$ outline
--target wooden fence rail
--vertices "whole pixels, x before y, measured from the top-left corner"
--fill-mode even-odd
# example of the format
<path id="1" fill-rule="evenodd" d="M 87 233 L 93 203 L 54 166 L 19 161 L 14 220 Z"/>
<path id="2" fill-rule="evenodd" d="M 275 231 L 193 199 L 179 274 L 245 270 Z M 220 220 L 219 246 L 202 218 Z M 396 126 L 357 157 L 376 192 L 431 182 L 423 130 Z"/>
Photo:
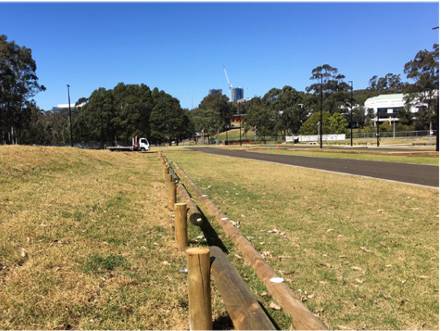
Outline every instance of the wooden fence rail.
<path id="1" fill-rule="evenodd" d="M 274 271 L 265 261 L 248 240 L 244 238 L 228 219 L 208 198 L 176 164 L 174 168 L 170 166 L 167 160 L 161 152 L 160 156 L 168 173 L 172 168 L 175 176 L 186 183 L 191 189 L 208 213 L 216 219 L 224 231 L 244 257 L 245 261 L 254 269 L 259 279 L 263 282 L 274 299 L 291 317 L 294 328 L 306 330 L 323 330 L 327 327 L 299 301 L 289 287 L 283 283 L 275 283 L 270 280 L 277 275 Z M 214 258 L 211 268 L 215 284 L 221 295 L 226 308 L 236 329 L 245 330 L 274 330 L 275 328 L 256 298 L 236 270 L 229 262 L 225 254 L 218 247 L 210 246 L 210 256 Z M 176 191 L 188 207 L 188 218 L 191 223 L 196 224 L 201 220 L 202 216 L 196 204 L 180 181 L 176 187 Z"/>
<path id="2" fill-rule="evenodd" d="M 236 247 L 242 254 L 245 260 L 255 271 L 259 279 L 263 282 L 274 299 L 292 319 L 292 324 L 295 329 L 310 330 L 323 330 L 327 328 L 321 320 L 311 312 L 307 308 L 303 303 L 296 298 L 292 290 L 284 283 L 278 283 L 273 281 L 278 275 L 266 262 L 259 252 L 253 246 L 240 232 L 232 223 L 226 215 L 222 213 L 218 207 L 199 189 L 185 173 L 182 169 L 175 164 L 175 171 L 178 176 L 194 194 L 202 206 L 208 213 L 209 215 L 214 216 L 216 220 L 220 225 L 225 233 L 232 241 Z"/>
<path id="3" fill-rule="evenodd" d="M 220 293 L 228 313 L 236 330 L 277 330 L 247 285 L 233 266 L 229 262 L 224 252 L 218 247 L 214 246 L 210 246 L 210 256 L 214 258 L 211 267 L 211 274 L 214 280 L 216 287 Z"/>

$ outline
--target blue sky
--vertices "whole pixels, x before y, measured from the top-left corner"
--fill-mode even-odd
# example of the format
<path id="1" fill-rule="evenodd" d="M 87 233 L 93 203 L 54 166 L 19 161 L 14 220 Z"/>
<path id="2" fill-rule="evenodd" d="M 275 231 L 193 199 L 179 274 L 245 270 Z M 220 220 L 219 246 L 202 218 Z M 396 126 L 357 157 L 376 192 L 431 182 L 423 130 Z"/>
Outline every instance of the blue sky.
<path id="1" fill-rule="evenodd" d="M 0 3 L 0 32 L 20 44 L 31 48 L 38 67 L 37 74 L 48 90 L 36 96 L 37 103 L 44 109 L 49 109 L 56 104 L 66 103 L 66 83 L 70 83 L 72 100 L 89 95 L 97 87 L 111 88 L 119 82 L 132 83 L 144 83 L 151 87 L 158 87 L 177 97 L 183 107 L 196 107 L 210 88 L 221 88 L 227 93 L 227 87 L 223 72 L 223 64 L 227 67 L 232 84 L 245 88 L 245 97 L 261 96 L 272 87 L 292 86 L 301 91 L 309 84 L 310 73 L 315 66 L 326 63 L 336 66 L 358 88 L 366 87 L 371 76 L 390 72 L 402 74 L 403 64 L 412 59 L 418 50 L 431 47 L 438 39 L 438 32 L 431 29 L 438 24 L 438 3 L 210 3 L 106 3 Z"/>

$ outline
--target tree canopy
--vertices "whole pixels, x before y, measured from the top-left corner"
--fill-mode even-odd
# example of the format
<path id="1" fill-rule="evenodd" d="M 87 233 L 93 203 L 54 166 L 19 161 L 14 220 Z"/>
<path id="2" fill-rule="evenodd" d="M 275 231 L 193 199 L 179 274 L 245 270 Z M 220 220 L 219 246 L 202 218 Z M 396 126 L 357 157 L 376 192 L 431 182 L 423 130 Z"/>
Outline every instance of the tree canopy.
<path id="1" fill-rule="evenodd" d="M 5 143 L 12 143 L 17 142 L 17 137 L 24 128 L 25 121 L 24 117 L 30 108 L 34 107 L 33 102 L 31 99 L 37 92 L 45 90 L 45 87 L 39 83 L 36 73 L 37 66 L 33 58 L 31 49 L 26 47 L 17 45 L 14 41 L 9 41 L 5 35 L 0 35 L 0 142 Z"/>
<path id="2" fill-rule="evenodd" d="M 231 128 L 231 120 L 235 114 L 243 114 L 243 124 L 246 130 L 254 129 L 258 137 L 263 137 L 294 134 L 316 134 L 321 102 L 323 96 L 324 133 L 342 133 L 349 128 L 349 110 L 352 106 L 353 126 L 359 128 L 372 125 L 373 114 L 362 107 L 367 98 L 381 94 L 394 93 L 405 93 L 407 105 L 399 114 L 401 128 L 422 130 L 437 129 L 439 72 L 439 45 L 434 43 L 432 50 L 423 49 L 404 65 L 404 72 L 408 81 L 403 82 L 399 74 L 388 73 L 383 76 L 372 76 L 366 88 L 352 91 L 352 103 L 350 87 L 346 78 L 339 69 L 328 64 L 319 65 L 311 70 L 311 83 L 304 92 L 287 85 L 280 88 L 271 88 L 261 97 L 256 97 L 236 103 L 230 102 L 227 96 L 219 92 L 205 96 L 196 109 L 188 110 L 182 108 L 178 99 L 158 88 L 151 88 L 144 84 L 130 84 L 118 83 L 113 89 L 97 88 L 87 97 L 78 98 L 72 108 L 73 143 L 92 144 L 102 146 L 114 144 L 128 144 L 132 136 L 145 136 L 153 143 L 171 143 L 194 137 L 197 132 L 212 136 Z M 69 118 L 67 109 L 40 110 L 33 100 L 35 94 L 46 89 L 39 82 L 36 72 L 37 68 L 30 49 L 8 40 L 6 36 L 0 34 L 0 143 L 68 144 L 69 140 Z M 420 108 L 417 113 L 410 112 L 411 106 Z"/>

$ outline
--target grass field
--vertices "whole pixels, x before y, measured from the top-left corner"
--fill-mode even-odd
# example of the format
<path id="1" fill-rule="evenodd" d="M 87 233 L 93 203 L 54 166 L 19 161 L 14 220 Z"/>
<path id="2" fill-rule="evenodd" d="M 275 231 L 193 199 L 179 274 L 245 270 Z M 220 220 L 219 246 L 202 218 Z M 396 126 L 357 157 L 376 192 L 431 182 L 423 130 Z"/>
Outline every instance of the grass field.
<path id="1" fill-rule="evenodd" d="M 435 144 L 436 140 L 435 136 L 423 136 L 421 137 L 413 136 L 407 137 L 381 137 L 380 142 L 381 146 L 391 145 L 416 146 L 423 146 L 429 149 L 435 150 Z M 376 146 L 377 142 L 376 137 L 372 138 L 354 138 L 353 141 L 354 145 L 365 146 Z M 240 135 L 240 129 L 239 128 L 228 130 L 228 140 L 233 141 L 239 141 Z M 242 127 L 242 140 L 253 140 L 257 139 L 255 131 L 251 130 L 246 132 Z M 349 135 L 345 136 L 348 138 L 343 141 L 337 141 L 331 142 L 324 141 L 324 146 L 328 145 L 332 146 L 337 145 L 350 145 Z M 227 132 L 222 132 L 217 135 L 217 139 L 221 141 L 225 141 L 227 136 Z M 267 142 L 274 142 L 274 137 L 270 137 L 266 137 Z M 279 142 L 284 140 L 284 137 L 279 136 Z M 263 140 L 259 138 L 258 140 Z"/>
<path id="2" fill-rule="evenodd" d="M 228 130 L 228 139 L 231 140 L 239 140 L 240 136 L 240 129 L 230 129 L 232 130 Z M 246 132 L 242 127 L 242 139 L 247 140 L 245 139 L 254 140 L 256 136 L 254 131 L 250 130 Z M 226 136 L 227 136 L 226 132 L 221 132 L 217 137 L 218 139 L 223 141 L 226 140 Z"/>
<path id="3" fill-rule="evenodd" d="M 333 329 L 438 329 L 438 191 L 408 185 L 352 176 L 343 176 L 306 169 L 256 161 L 217 156 L 188 151 L 171 151 L 166 154 L 179 164 L 203 190 L 212 199 L 234 220 L 240 222 L 240 230 L 267 259 L 274 269 L 282 275 L 301 300 Z"/>
<path id="4" fill-rule="evenodd" d="M 0 329 L 156 329 L 187 328 L 187 302 L 186 275 L 177 271 L 185 265 L 185 259 L 177 255 L 174 247 L 171 214 L 165 207 L 166 199 L 160 163 L 157 154 L 115 153 L 64 148 L 16 147 L 0 146 Z"/>
<path id="5" fill-rule="evenodd" d="M 294 155 L 312 157 L 337 158 L 342 159 L 352 159 L 391 162 L 416 164 L 439 165 L 439 157 L 437 152 L 426 152 L 410 153 L 405 151 L 401 152 L 391 152 L 369 151 L 361 151 L 353 150 L 349 151 L 343 150 L 324 150 L 316 149 L 306 150 L 291 148 L 293 149 L 263 148 L 255 147 L 250 149 L 250 151 L 255 152 L 289 155 Z"/>

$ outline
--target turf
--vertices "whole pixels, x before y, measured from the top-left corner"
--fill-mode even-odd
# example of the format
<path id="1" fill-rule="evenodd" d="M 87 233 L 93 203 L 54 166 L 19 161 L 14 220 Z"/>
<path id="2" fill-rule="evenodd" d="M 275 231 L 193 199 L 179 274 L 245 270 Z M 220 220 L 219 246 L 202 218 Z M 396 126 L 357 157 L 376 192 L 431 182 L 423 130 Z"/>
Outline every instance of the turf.
<path id="1" fill-rule="evenodd" d="M 234 220 L 240 222 L 240 230 L 266 258 L 273 268 L 279 272 L 304 303 L 333 329 L 437 329 L 438 323 L 438 191 L 404 184 L 386 182 L 381 180 L 332 174 L 307 169 L 187 151 L 167 152 L 169 157 L 178 163 L 216 204 Z M 256 292 L 262 291 L 250 281 Z"/>
<path id="2" fill-rule="evenodd" d="M 253 148 L 249 151 L 256 152 L 289 155 L 294 155 L 312 157 L 347 159 L 368 160 L 401 163 L 418 164 L 435 165 L 439 165 L 439 156 L 437 152 L 423 152 L 413 153 L 404 151 L 402 152 L 380 152 L 358 151 L 321 151 L 318 149 L 311 150 L 291 149 L 265 148 Z"/>
<path id="3" fill-rule="evenodd" d="M 186 275 L 178 271 L 185 266 L 185 259 L 177 254 L 173 242 L 172 215 L 166 208 L 166 198 L 160 162 L 155 153 L 113 153 L 106 151 L 89 151 L 80 149 L 12 146 L 0 146 L 0 329 L 160 329 L 187 328 L 187 304 Z"/>

